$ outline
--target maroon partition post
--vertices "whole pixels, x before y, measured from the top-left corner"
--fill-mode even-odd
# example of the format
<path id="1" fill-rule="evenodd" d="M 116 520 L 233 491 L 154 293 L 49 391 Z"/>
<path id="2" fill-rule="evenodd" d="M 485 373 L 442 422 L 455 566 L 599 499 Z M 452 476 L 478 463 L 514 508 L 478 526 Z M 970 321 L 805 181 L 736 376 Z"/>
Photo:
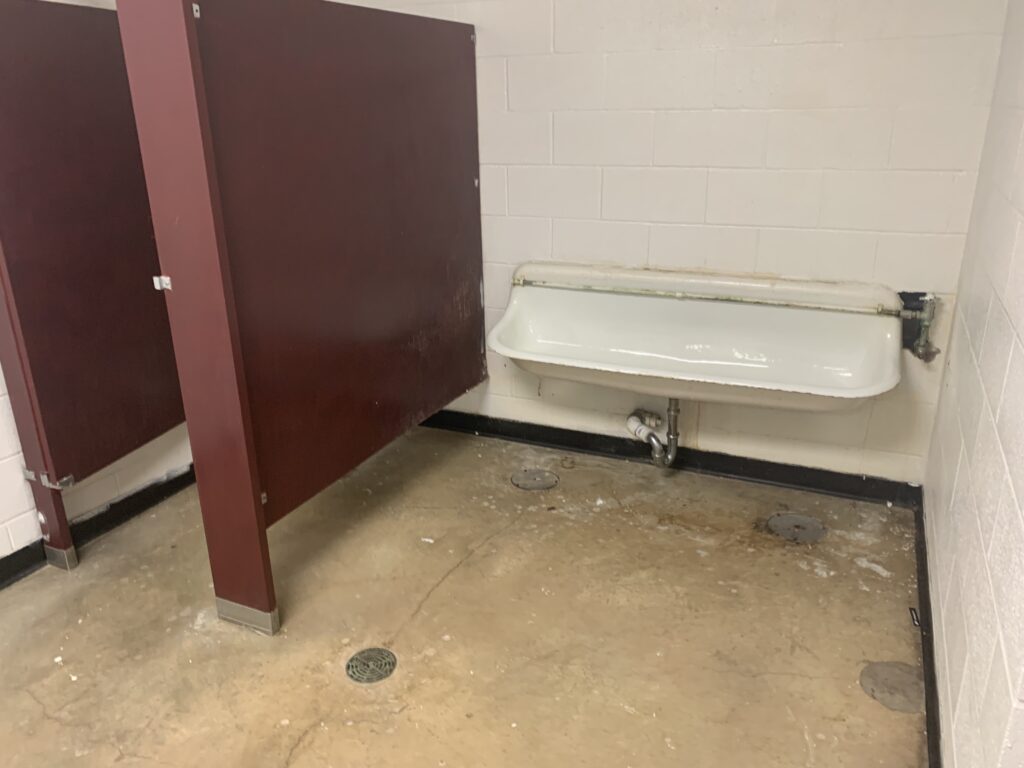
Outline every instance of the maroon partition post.
<path id="1" fill-rule="evenodd" d="M 26 463 L 51 562 L 70 567 L 76 560 L 59 490 L 91 474 L 184 420 L 165 307 L 151 282 L 159 267 L 116 14 L 110 11 L 29 0 L 0 0 L 0 355 Z"/>
<path id="2" fill-rule="evenodd" d="M 277 609 L 268 555 L 266 528 L 415 424 L 485 377 L 473 27 L 314 0 L 121 0 L 119 15 L 188 423 L 220 615 L 273 633 L 277 625 Z"/>

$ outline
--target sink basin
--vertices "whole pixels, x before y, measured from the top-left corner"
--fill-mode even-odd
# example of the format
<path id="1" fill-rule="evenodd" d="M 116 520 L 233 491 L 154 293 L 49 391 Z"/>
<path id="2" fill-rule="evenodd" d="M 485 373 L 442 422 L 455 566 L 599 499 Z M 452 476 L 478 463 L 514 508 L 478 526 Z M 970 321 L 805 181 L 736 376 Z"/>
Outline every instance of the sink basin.
<path id="1" fill-rule="evenodd" d="M 900 380 L 901 323 L 889 313 L 901 309 L 899 295 L 880 285 L 791 280 L 697 272 L 646 270 L 536 262 L 525 264 L 516 271 L 507 310 L 487 338 L 490 348 L 536 375 L 695 401 L 740 403 L 803 410 L 835 410 L 849 408 L 894 388 Z"/>

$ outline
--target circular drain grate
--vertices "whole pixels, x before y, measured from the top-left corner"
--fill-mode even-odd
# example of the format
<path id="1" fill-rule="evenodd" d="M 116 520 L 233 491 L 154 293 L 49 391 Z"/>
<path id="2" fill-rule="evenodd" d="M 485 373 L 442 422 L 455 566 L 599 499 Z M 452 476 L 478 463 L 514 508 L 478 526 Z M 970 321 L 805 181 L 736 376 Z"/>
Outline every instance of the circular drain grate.
<path id="1" fill-rule="evenodd" d="M 384 648 L 368 648 L 359 651 L 350 658 L 346 665 L 346 673 L 349 678 L 358 683 L 373 683 L 383 680 L 392 674 L 397 665 L 397 659 L 393 652 Z"/>
<path id="2" fill-rule="evenodd" d="M 521 489 L 526 490 L 547 490 L 556 486 L 559 481 L 558 475 L 551 471 L 535 468 L 527 468 L 515 472 L 511 477 L 512 484 Z"/>
<path id="3" fill-rule="evenodd" d="M 902 662 L 871 662 L 864 667 L 860 676 L 860 683 L 863 690 L 876 700 L 891 710 L 908 713 L 916 713 L 923 710 L 924 690 L 922 671 L 918 668 Z"/>
<path id="4" fill-rule="evenodd" d="M 782 513 L 771 516 L 767 522 L 767 528 L 772 533 L 794 543 L 809 544 L 815 543 L 821 540 L 825 534 L 826 530 L 822 522 L 813 517 L 798 514 Z"/>

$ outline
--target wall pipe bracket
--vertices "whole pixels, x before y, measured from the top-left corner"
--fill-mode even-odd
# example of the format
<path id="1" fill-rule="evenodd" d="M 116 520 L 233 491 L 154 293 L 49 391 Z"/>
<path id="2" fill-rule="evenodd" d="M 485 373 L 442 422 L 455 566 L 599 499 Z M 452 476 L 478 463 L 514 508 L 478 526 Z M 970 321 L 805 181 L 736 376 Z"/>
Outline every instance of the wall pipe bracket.
<path id="1" fill-rule="evenodd" d="M 904 293 L 900 295 L 904 305 L 900 310 L 878 307 L 879 314 L 892 316 L 908 322 L 905 327 L 904 346 L 910 350 L 914 356 L 926 362 L 932 362 L 941 350 L 931 342 L 930 336 L 940 298 L 930 293 L 918 294 Z M 912 302 L 915 308 L 907 308 L 907 302 Z"/>

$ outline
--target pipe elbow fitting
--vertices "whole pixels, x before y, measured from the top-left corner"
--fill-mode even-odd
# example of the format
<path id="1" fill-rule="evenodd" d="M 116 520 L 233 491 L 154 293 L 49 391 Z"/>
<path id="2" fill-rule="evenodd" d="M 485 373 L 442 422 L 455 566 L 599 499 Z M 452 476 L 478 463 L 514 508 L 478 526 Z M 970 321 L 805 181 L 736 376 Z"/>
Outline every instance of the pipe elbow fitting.
<path id="1" fill-rule="evenodd" d="M 631 435 L 644 442 L 649 442 L 651 436 L 656 436 L 655 431 L 645 423 L 639 414 L 635 413 L 627 418 L 626 424 L 627 430 Z"/>
<path id="2" fill-rule="evenodd" d="M 668 430 L 665 443 L 649 423 L 657 417 L 642 410 L 635 411 L 626 419 L 626 430 L 635 438 L 650 445 L 652 462 L 655 466 L 664 467 L 672 466 L 676 458 L 679 438 L 678 425 L 679 404 L 677 399 L 670 399 L 668 410 Z"/>

